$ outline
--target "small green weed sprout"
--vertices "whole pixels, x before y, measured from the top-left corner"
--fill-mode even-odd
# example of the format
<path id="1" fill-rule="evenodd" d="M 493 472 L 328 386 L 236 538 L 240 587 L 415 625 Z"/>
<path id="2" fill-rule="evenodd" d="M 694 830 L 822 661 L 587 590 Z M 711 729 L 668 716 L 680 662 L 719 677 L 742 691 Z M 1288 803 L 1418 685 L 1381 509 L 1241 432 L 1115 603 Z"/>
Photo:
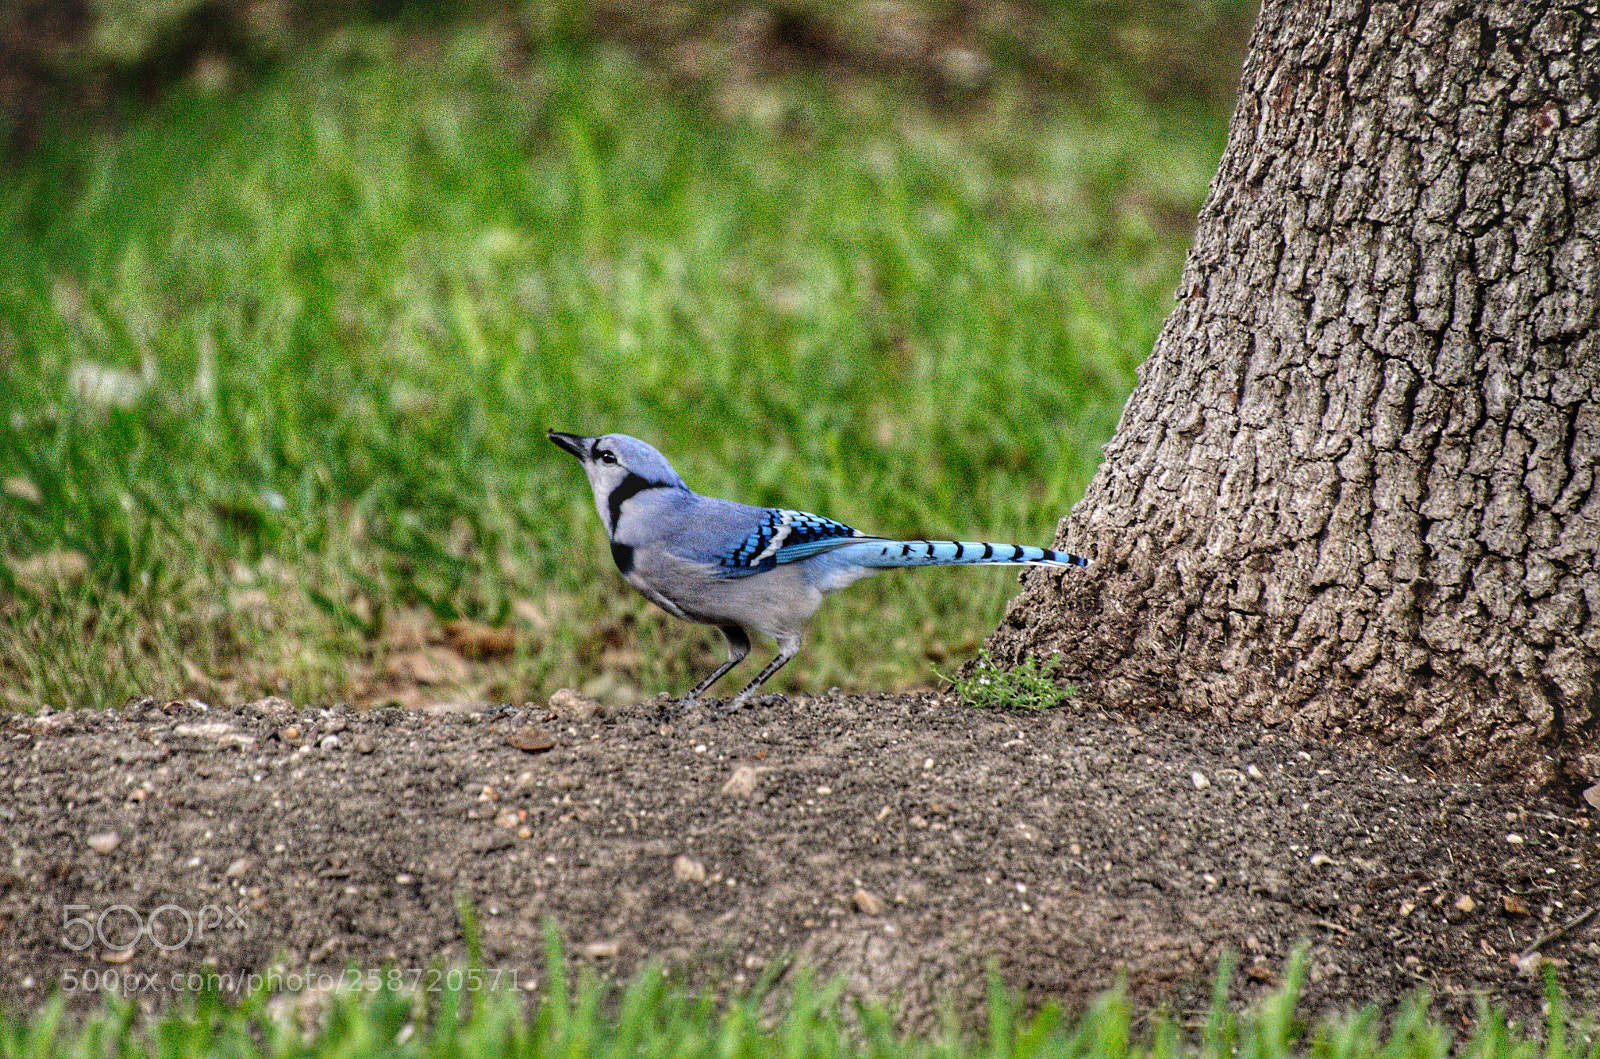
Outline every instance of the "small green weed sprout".
<path id="1" fill-rule="evenodd" d="M 958 673 L 953 679 L 954 686 L 963 703 L 977 709 L 1006 709 L 1036 711 L 1054 706 L 1075 692 L 1073 685 L 1058 685 L 1055 675 L 1059 663 L 1056 655 L 1042 663 L 1030 657 L 1017 666 L 1008 668 L 997 665 L 985 650 L 970 668 Z"/>

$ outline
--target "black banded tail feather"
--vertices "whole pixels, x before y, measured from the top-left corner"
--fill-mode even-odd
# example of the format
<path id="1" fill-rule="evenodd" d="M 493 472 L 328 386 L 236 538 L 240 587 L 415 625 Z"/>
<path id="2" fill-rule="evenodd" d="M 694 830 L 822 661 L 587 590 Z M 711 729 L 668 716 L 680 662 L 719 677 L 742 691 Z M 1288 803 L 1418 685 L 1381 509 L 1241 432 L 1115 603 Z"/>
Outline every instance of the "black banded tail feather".
<path id="1" fill-rule="evenodd" d="M 1089 560 L 1073 553 L 1029 546 L 989 542 L 935 541 L 920 540 L 902 541 L 869 538 L 865 540 L 850 542 L 838 550 L 838 556 L 868 567 L 883 568 L 940 565 L 1033 565 L 1063 567 L 1081 567 L 1089 565 Z"/>
<path id="2" fill-rule="evenodd" d="M 1041 565 L 1065 567 L 1087 566 L 1089 560 L 1071 553 L 1028 546 L 987 542 L 943 541 L 901 541 L 867 535 L 845 524 L 815 514 L 787 509 L 768 509 L 761 523 L 740 543 L 717 562 L 724 577 L 738 578 L 771 570 L 778 566 L 808 559 L 829 552 L 837 552 L 870 567 L 941 565 Z"/>

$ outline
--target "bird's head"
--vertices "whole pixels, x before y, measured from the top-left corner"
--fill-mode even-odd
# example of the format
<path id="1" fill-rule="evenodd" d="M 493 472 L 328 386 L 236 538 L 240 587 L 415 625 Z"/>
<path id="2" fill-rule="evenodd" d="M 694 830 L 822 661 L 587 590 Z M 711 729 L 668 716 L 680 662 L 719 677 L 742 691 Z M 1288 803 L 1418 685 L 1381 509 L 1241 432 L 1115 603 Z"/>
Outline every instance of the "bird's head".
<path id="1" fill-rule="evenodd" d="M 586 474 L 594 494 L 597 510 L 609 531 L 615 534 L 622 504 L 641 491 L 659 488 L 688 489 L 681 478 L 662 454 L 647 443 L 623 434 L 611 434 L 589 437 L 549 429 L 546 434 L 550 441 L 578 459 Z"/>

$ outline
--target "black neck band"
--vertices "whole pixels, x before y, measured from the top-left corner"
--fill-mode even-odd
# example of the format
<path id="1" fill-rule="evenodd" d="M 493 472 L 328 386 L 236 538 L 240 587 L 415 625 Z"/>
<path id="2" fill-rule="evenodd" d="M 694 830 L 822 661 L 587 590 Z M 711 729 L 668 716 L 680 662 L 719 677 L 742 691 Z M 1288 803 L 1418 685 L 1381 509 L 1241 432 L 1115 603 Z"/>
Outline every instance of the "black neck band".
<path id="1" fill-rule="evenodd" d="M 636 473 L 630 472 L 612 492 L 608 499 L 611 534 L 615 534 L 620 516 L 622 505 L 640 492 L 652 489 L 670 487 L 665 483 L 649 481 Z"/>

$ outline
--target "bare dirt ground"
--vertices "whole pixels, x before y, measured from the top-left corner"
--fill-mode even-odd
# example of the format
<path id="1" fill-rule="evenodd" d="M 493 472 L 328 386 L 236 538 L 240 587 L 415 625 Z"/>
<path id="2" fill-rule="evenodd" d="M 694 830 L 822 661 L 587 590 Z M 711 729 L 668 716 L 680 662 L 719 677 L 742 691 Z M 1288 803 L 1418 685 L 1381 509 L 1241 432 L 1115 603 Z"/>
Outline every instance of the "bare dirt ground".
<path id="1" fill-rule="evenodd" d="M 14 1010 L 110 980 L 148 1005 L 165 1004 L 194 985 L 190 972 L 354 971 L 427 969 L 436 957 L 465 958 L 457 896 L 477 908 L 487 972 L 524 985 L 542 978 L 544 923 L 557 923 L 571 958 L 619 977 L 656 958 L 693 986 L 718 988 L 753 981 L 795 956 L 899 1006 L 908 1025 L 926 1022 L 944 1001 L 969 1010 L 980 1002 L 986 961 L 1031 1000 L 1079 1004 L 1122 979 L 1139 1004 L 1197 1018 L 1222 953 L 1238 954 L 1234 999 L 1247 1002 L 1278 983 L 1293 946 L 1309 944 L 1306 1013 L 1395 1003 L 1425 988 L 1442 1016 L 1466 1025 L 1480 994 L 1518 1018 L 1537 1017 L 1543 983 L 1512 959 L 1595 904 L 1600 838 L 1588 810 L 1533 800 L 1510 788 L 1440 781 L 1272 730 L 1087 712 L 985 712 L 948 696 L 772 698 L 717 722 L 698 711 L 664 725 L 647 705 L 613 713 L 563 692 L 552 703 L 472 713 L 384 709 L 299 712 L 274 698 L 234 712 L 146 700 L 117 715 L 77 713 L 6 719 L 0 778 L 0 1003 Z M 1581 1005 L 1600 1000 L 1600 924 L 1589 920 L 1542 944 L 1557 979 Z"/>

